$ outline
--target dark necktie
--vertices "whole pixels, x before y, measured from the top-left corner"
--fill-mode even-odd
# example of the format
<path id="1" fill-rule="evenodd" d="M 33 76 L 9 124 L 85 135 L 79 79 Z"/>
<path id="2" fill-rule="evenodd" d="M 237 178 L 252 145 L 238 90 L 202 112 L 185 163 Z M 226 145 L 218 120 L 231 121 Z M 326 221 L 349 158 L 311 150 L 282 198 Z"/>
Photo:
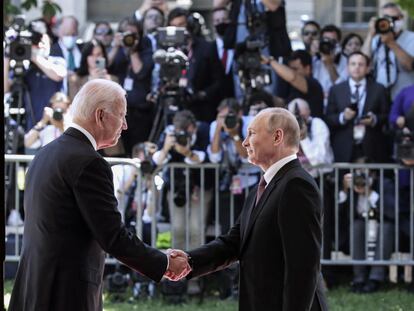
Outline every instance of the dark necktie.
<path id="1" fill-rule="evenodd" d="M 74 71 L 75 69 L 75 63 L 73 51 L 71 48 L 69 51 L 68 49 L 68 64 L 67 69 L 71 71 Z"/>
<path id="2" fill-rule="evenodd" d="M 266 180 L 265 182 L 264 176 L 262 176 L 259 183 L 257 190 L 255 206 L 256 206 L 265 189 L 266 185 Z"/>
<path id="3" fill-rule="evenodd" d="M 223 49 L 223 52 L 221 60 L 222 64 L 224 68 L 225 71 L 226 69 L 227 60 L 228 54 L 227 49 Z"/>
<path id="4" fill-rule="evenodd" d="M 354 96 L 357 103 L 359 104 L 360 98 L 359 87 L 361 86 L 360 84 L 356 84 L 355 87 L 355 92 Z"/>

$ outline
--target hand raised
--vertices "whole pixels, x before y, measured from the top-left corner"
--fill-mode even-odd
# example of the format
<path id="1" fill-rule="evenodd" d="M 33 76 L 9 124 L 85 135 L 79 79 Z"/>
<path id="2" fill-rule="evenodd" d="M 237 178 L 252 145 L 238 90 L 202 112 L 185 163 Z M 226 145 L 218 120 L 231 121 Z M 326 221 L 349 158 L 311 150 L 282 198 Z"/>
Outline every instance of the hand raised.
<path id="1" fill-rule="evenodd" d="M 173 249 L 167 249 L 167 255 L 169 258 L 169 265 L 167 270 L 164 276 L 168 279 L 172 281 L 177 281 L 187 276 L 191 272 L 191 268 L 188 262 L 188 255 L 184 251 Z"/>

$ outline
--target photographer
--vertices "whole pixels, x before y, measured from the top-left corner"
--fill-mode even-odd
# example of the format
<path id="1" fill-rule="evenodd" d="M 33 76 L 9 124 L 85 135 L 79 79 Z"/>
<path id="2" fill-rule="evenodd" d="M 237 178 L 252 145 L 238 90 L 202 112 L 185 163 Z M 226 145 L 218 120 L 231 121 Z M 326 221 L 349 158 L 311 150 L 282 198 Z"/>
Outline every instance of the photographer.
<path id="1" fill-rule="evenodd" d="M 372 18 L 369 24 L 369 28 L 362 50 L 365 53 L 373 59 L 373 70 L 376 81 L 384 85 L 390 93 L 391 99 L 394 99 L 401 89 L 409 85 L 414 83 L 414 69 L 411 67 L 414 60 L 414 32 L 402 29 L 404 24 L 404 17 L 400 8 L 396 3 L 386 3 L 382 8 L 382 18 Z"/>
<path id="2" fill-rule="evenodd" d="M 31 149 L 37 149 L 44 146 L 61 135 L 68 126 L 70 122 L 69 118 L 67 114 L 71 100 L 62 92 L 57 92 L 50 98 L 50 107 L 44 107 L 42 119 L 30 130 L 25 134 L 24 141 L 25 147 Z"/>
<path id="3" fill-rule="evenodd" d="M 153 124 L 154 112 L 154 105 L 146 100 L 147 95 L 150 91 L 152 70 L 154 67 L 154 63 L 152 59 L 152 50 L 150 41 L 144 34 L 141 26 L 134 18 L 128 18 L 122 23 L 124 28 L 124 32 L 116 32 L 112 49 L 108 56 L 110 66 L 108 70 L 109 73 L 117 76 L 119 82 L 123 87 L 127 93 L 127 114 L 128 130 L 122 132 L 122 139 L 127 155 L 131 155 L 133 145 L 147 140 Z"/>
<path id="4" fill-rule="evenodd" d="M 350 77 L 347 81 L 343 82 L 332 87 L 329 94 L 327 110 L 325 120 L 329 127 L 331 132 L 331 139 L 335 162 L 352 162 L 363 156 L 369 157 L 376 163 L 383 163 L 389 161 L 389 154 L 383 128 L 386 124 L 389 108 L 389 104 L 387 100 L 385 89 L 382 85 L 366 78 L 369 71 L 369 58 L 361 52 L 353 52 L 348 59 L 348 70 Z"/>
<path id="5" fill-rule="evenodd" d="M 114 33 L 111 26 L 109 22 L 106 21 L 96 22 L 95 27 L 93 33 L 93 39 L 94 39 L 102 43 L 105 48 L 106 55 L 111 49 L 112 47 L 112 42 L 114 37 Z"/>
<path id="6" fill-rule="evenodd" d="M 74 98 L 76 94 L 85 83 L 90 80 L 99 78 L 102 79 L 106 79 L 114 81 L 118 79 L 114 76 L 108 74 L 107 69 L 107 58 L 105 48 L 102 42 L 93 39 L 93 40 L 85 44 L 82 50 L 82 54 L 79 68 L 78 69 L 75 74 L 71 75 L 69 78 L 69 84 L 68 93 L 70 98 Z"/>
<path id="7" fill-rule="evenodd" d="M 201 242 L 200 227 L 199 223 L 200 219 L 205 219 L 210 205 L 211 191 L 205 191 L 204 195 L 205 201 L 204 215 L 200 215 L 201 208 L 200 205 L 200 179 L 198 170 L 189 170 L 189 181 L 190 198 L 186 197 L 186 182 L 185 169 L 176 169 L 174 171 L 174 179 L 175 183 L 173 186 L 174 193 L 170 193 L 171 182 L 169 169 L 164 172 L 163 178 L 166 183 L 164 185 L 168 199 L 172 195 L 174 196 L 173 205 L 169 205 L 170 219 L 175 240 L 175 248 L 185 249 L 197 247 Z M 160 166 L 169 163 L 185 163 L 191 165 L 205 163 L 207 160 L 206 152 L 209 141 L 208 124 L 201 122 L 197 122 L 193 114 L 186 109 L 176 113 L 173 120 L 173 124 L 168 127 L 160 138 L 159 146 L 159 150 L 155 152 L 152 158 L 156 165 Z M 185 231 L 185 224 L 186 222 L 185 205 L 189 203 L 190 213 L 189 219 L 190 235 L 190 244 L 186 246 Z"/>
<path id="8" fill-rule="evenodd" d="M 353 230 L 352 234 L 353 244 L 352 255 L 354 260 L 390 260 L 393 249 L 394 223 L 394 205 L 395 199 L 393 182 L 386 178 L 383 181 L 383 189 L 379 189 L 374 173 L 364 172 L 356 170 L 354 174 L 349 173 L 344 175 L 343 180 L 343 188 L 339 193 L 339 208 L 349 215 L 352 200 L 350 196 L 353 196 L 354 219 L 350 219 L 353 223 Z M 351 291 L 357 293 L 372 293 L 378 291 L 381 284 L 385 281 L 386 273 L 386 266 L 373 266 L 353 265 L 353 282 L 351 287 Z M 384 204 L 383 215 L 381 215 L 380 205 L 381 200 L 380 193 L 384 195 L 382 199 Z M 380 222 L 381 216 L 383 219 L 382 235 L 381 237 Z M 381 247 L 380 243 L 382 243 L 382 258 L 381 255 Z M 353 182 L 353 189 L 350 188 Z"/>
<path id="9" fill-rule="evenodd" d="M 317 53 L 317 49 L 311 49 L 318 46 L 316 44 L 312 45 L 313 42 L 319 38 L 320 29 L 320 25 L 315 21 L 310 20 L 305 22 L 301 30 L 302 41 L 303 41 L 305 48 L 305 50 L 313 56 Z"/>
<path id="10" fill-rule="evenodd" d="M 337 55 L 338 62 L 337 63 L 337 71 L 340 77 L 340 80 L 343 81 L 348 80 L 349 76 L 347 68 L 348 58 L 351 53 L 355 52 L 360 51 L 363 44 L 363 39 L 358 34 L 354 33 L 349 33 L 343 40 L 341 45 L 342 49 L 341 48 L 341 53 Z"/>
<path id="11" fill-rule="evenodd" d="M 314 166 L 322 164 L 333 164 L 333 154 L 330 142 L 330 132 L 325 122 L 321 118 L 315 117 L 311 117 L 311 111 L 307 102 L 302 99 L 298 98 L 291 101 L 288 105 L 288 110 L 295 114 L 300 127 L 300 148 L 299 152 L 300 156 L 298 157 L 303 165 L 307 164 Z M 328 168 L 329 169 L 307 170 L 315 179 L 319 176 L 319 171 L 328 172 L 333 170 Z"/>
<path id="12" fill-rule="evenodd" d="M 222 233 L 227 232 L 231 224 L 235 222 L 239 215 L 244 202 L 245 197 L 250 188 L 256 185 L 259 179 L 260 171 L 255 167 L 247 167 L 242 165 L 247 163 L 247 150 L 242 146 L 242 142 L 247 135 L 247 128 L 253 117 L 242 115 L 242 108 L 235 98 L 227 98 L 220 103 L 216 120 L 211 123 L 210 128 L 210 134 L 211 140 L 207 150 L 211 163 L 222 163 L 220 171 L 219 200 L 222 208 L 219 213 L 219 217 Z M 233 195 L 234 203 L 234 219 L 230 221 L 230 196 Z"/>
<path id="13" fill-rule="evenodd" d="M 307 101 L 312 112 L 312 116 L 318 117 L 322 117 L 323 113 L 323 93 L 322 88 L 318 81 L 312 76 L 312 60 L 310 54 L 304 50 L 297 50 L 292 52 L 288 60 L 288 66 L 280 63 L 271 57 L 269 58 L 262 56 L 263 62 L 270 65 L 273 70 L 277 73 L 280 78 L 286 81 L 289 85 L 289 91 L 286 99 L 287 103 L 296 98 L 302 98 Z"/>
<path id="14" fill-rule="evenodd" d="M 31 46 L 17 42 L 17 47 L 9 50 L 4 59 L 4 64 L 9 67 L 4 73 L 10 76 L 4 76 L 5 81 L 9 81 L 10 91 L 13 97 L 16 96 L 21 99 L 25 109 L 25 125 L 26 131 L 32 128 L 34 124 L 42 118 L 43 108 L 47 106 L 52 95 L 61 90 L 63 79 L 67 76 L 67 71 L 65 67 L 65 62 L 63 58 L 50 56 L 50 39 L 46 32 L 46 27 L 42 21 L 33 21 L 30 25 L 28 30 L 31 34 Z M 30 65 L 26 68 L 25 61 L 30 61 Z M 14 67 L 10 67 L 11 61 L 14 61 Z M 19 54 L 23 50 L 24 55 Z"/>
<path id="15" fill-rule="evenodd" d="M 341 40 L 341 30 L 334 25 L 325 25 L 320 32 L 320 40 L 315 40 L 311 43 L 317 45 L 317 53 L 313 56 L 312 65 L 312 72 L 313 76 L 321 84 L 324 94 L 325 106 L 329 91 L 332 86 L 340 81 L 338 72 L 336 67 L 337 65 L 336 61 L 339 48 L 340 50 L 339 44 Z"/>

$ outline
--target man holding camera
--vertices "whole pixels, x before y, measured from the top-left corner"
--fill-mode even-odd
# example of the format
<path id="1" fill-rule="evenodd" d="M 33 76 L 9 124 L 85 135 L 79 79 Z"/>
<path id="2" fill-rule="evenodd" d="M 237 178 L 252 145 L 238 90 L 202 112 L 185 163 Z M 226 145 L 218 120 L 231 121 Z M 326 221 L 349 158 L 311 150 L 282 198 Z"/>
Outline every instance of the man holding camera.
<path id="1" fill-rule="evenodd" d="M 181 168 L 173 168 L 174 180 L 173 188 L 174 194 L 167 193 L 167 197 L 174 195 L 173 206 L 169 205 L 170 215 L 170 219 L 172 226 L 175 247 L 183 249 L 187 246 L 195 247 L 202 244 L 200 226 L 200 219 L 204 219 L 207 214 L 209 203 L 211 196 L 211 192 L 207 191 L 204 192 L 205 203 L 204 210 L 205 214 L 200 218 L 201 208 L 200 203 L 201 192 L 206 189 L 200 189 L 200 177 L 196 170 L 191 170 L 189 178 L 190 185 L 186 184 L 185 170 Z M 173 119 L 173 124 L 167 127 L 161 136 L 159 142 L 159 150 L 154 153 L 152 158 L 156 165 L 160 166 L 169 163 L 185 163 L 189 165 L 195 165 L 203 163 L 207 161 L 206 151 L 209 141 L 208 124 L 201 122 L 197 122 L 192 112 L 188 110 L 183 110 L 176 113 Z M 170 173 L 168 169 L 163 177 L 167 184 L 164 189 L 170 191 Z M 189 245 L 186 245 L 185 225 L 188 220 L 190 230 Z M 186 210 L 185 205 L 188 205 L 190 210 L 189 215 L 190 219 L 186 220 Z M 187 197 L 186 188 L 189 185 L 190 193 L 190 198 Z"/>
<path id="2" fill-rule="evenodd" d="M 146 98 L 151 88 L 151 80 L 154 63 L 152 59 L 152 50 L 150 41 L 143 33 L 142 26 L 133 18 L 128 18 L 125 22 L 125 32 L 119 32 L 115 34 L 113 47 L 108 56 L 109 62 L 109 73 L 116 75 L 120 84 L 122 85 L 127 94 L 127 119 L 129 126 L 128 130 L 123 132 L 122 140 L 125 148 L 126 154 L 130 156 L 132 151 L 132 147 L 137 143 L 146 141 L 153 125 L 154 111 L 154 107 Z"/>
<path id="3" fill-rule="evenodd" d="M 412 65 L 414 61 L 414 32 L 402 29 L 404 16 L 399 6 L 394 3 L 386 3 L 382 8 L 382 18 L 372 18 L 369 25 L 369 30 L 363 46 L 362 51 L 373 59 L 373 63 L 374 75 L 377 82 L 383 84 L 387 89 L 392 100 L 397 95 L 402 88 L 414 83 L 414 69 Z"/>
<path id="4" fill-rule="evenodd" d="M 313 57 L 312 61 L 313 77 L 318 80 L 322 87 L 324 92 L 324 105 L 326 108 L 327 99 L 330 88 L 335 84 L 339 82 L 339 75 L 336 67 L 335 60 L 338 53 L 338 48 L 341 41 L 341 32 L 339 28 L 334 25 L 325 25 L 320 32 L 320 40 L 315 40 L 311 43 L 312 47 L 310 48 L 317 51 Z"/>
<path id="5" fill-rule="evenodd" d="M 67 73 L 64 59 L 60 57 L 55 57 L 50 55 L 51 43 L 50 38 L 46 32 L 46 27 L 41 25 L 42 21 L 34 21 L 30 23 L 29 30 L 31 33 L 31 45 L 27 46 L 21 43 L 17 44 L 14 49 L 10 48 L 3 61 L 8 69 L 3 72 L 10 75 L 4 77 L 8 89 L 9 85 L 12 94 L 16 94 L 21 99 L 24 106 L 18 108 L 26 108 L 25 114 L 26 131 L 30 130 L 42 117 L 44 107 L 47 106 L 52 95 L 61 90 L 62 86 L 62 80 L 66 77 Z M 15 60 L 15 66 L 11 68 L 11 60 Z M 29 67 L 25 66 L 24 61 L 30 61 Z"/>
<path id="6" fill-rule="evenodd" d="M 253 118 L 249 116 L 242 116 L 242 108 L 238 102 L 233 98 L 226 98 L 220 103 L 216 120 L 211 123 L 210 128 L 210 135 L 211 141 L 207 150 L 211 163 L 222 163 L 219 189 L 220 191 L 220 204 L 223 208 L 219 211 L 219 216 L 222 233 L 226 233 L 238 217 L 241 211 L 247 191 L 258 183 L 260 172 L 256 167 L 247 167 L 242 165 L 247 163 L 247 150 L 242 146 L 242 142 L 247 135 L 247 128 L 250 122 Z M 232 194 L 234 201 L 234 218 L 231 220 L 230 199 Z"/>
<path id="7" fill-rule="evenodd" d="M 389 160 L 389 156 L 382 129 L 387 121 L 389 103 L 386 96 L 385 88 L 379 83 L 366 79 L 369 69 L 369 58 L 361 52 L 354 52 L 349 55 L 348 62 L 348 70 L 350 77 L 347 81 L 343 82 L 332 87 L 329 94 L 327 110 L 326 121 L 331 130 L 333 153 L 334 151 L 335 162 L 353 162 L 357 159 L 363 156 L 368 156 L 374 163 L 381 163 Z"/>

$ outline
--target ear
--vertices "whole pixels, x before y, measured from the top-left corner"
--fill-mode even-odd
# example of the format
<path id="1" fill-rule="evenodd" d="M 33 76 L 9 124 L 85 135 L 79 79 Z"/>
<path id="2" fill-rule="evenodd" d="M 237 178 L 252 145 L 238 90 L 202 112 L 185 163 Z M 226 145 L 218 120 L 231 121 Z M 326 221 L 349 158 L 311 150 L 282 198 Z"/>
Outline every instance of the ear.
<path id="1" fill-rule="evenodd" d="M 102 108 L 98 108 L 97 110 L 96 108 L 95 115 L 95 121 L 98 126 L 102 128 L 103 126 L 104 111 Z"/>
<path id="2" fill-rule="evenodd" d="M 283 142 L 284 134 L 283 130 L 279 128 L 275 130 L 273 137 L 273 145 L 275 146 L 279 145 Z"/>

